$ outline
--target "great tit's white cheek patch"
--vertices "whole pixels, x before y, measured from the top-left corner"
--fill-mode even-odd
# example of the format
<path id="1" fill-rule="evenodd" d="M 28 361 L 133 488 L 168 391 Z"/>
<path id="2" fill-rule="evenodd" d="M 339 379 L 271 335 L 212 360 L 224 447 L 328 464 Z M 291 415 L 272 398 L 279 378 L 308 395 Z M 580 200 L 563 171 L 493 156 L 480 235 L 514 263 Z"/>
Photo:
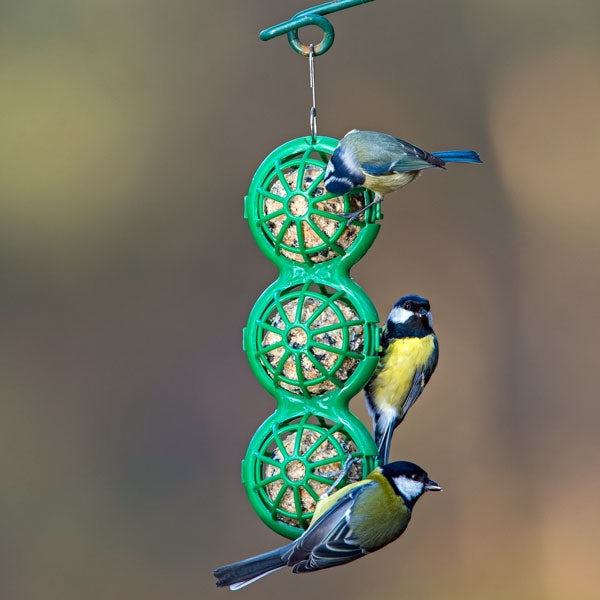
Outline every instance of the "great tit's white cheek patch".
<path id="1" fill-rule="evenodd" d="M 415 480 L 410 479 L 404 476 L 400 476 L 393 479 L 396 485 L 396 486 L 402 494 L 405 497 L 410 500 L 414 499 L 420 496 L 423 492 L 424 486 L 423 482 Z"/>
<path id="2" fill-rule="evenodd" d="M 405 309 L 401 307 L 396 307 L 392 309 L 392 310 L 389 316 L 390 320 L 395 323 L 406 323 L 414 314 L 413 312 Z"/>

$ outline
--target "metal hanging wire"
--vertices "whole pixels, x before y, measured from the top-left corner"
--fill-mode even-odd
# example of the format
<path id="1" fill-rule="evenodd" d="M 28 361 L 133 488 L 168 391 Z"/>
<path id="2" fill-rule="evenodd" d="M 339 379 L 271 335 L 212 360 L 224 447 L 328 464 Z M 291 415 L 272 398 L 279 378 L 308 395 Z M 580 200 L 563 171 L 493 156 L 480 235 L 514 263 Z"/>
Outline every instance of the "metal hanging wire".
<path id="1" fill-rule="evenodd" d="M 312 94 L 312 103 L 309 115 L 309 125 L 311 138 L 314 144 L 317 137 L 317 117 L 314 58 L 326 52 L 333 43 L 335 35 L 333 27 L 329 21 L 322 16 L 348 8 L 373 1 L 374 0 L 335 0 L 300 11 L 289 20 L 264 30 L 259 33 L 260 40 L 266 41 L 283 34 L 287 34 L 289 45 L 298 53 L 309 58 L 309 84 Z M 309 25 L 319 27 L 323 33 L 323 38 L 320 42 L 306 44 L 299 41 L 298 29 Z"/>
<path id="2" fill-rule="evenodd" d="M 316 97 L 315 77 L 314 58 L 314 45 L 311 43 L 309 47 L 309 83 L 312 93 L 312 105 L 309 114 L 309 123 L 311 137 L 314 143 L 317 136 L 317 120 Z"/>

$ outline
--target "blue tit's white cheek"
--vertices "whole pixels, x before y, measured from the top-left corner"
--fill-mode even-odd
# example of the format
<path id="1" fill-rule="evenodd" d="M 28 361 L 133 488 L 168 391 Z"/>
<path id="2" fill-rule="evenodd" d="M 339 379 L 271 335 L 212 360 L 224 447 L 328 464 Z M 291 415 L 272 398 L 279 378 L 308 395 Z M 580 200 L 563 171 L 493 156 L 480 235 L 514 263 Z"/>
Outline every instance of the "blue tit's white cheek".
<path id="1" fill-rule="evenodd" d="M 418 497 L 423 493 L 424 487 L 423 482 L 416 480 L 410 479 L 404 476 L 400 476 L 393 479 L 396 486 L 403 496 L 409 500 L 412 500 Z"/>
<path id="2" fill-rule="evenodd" d="M 358 168 L 357 162 L 352 151 L 350 151 L 347 147 L 341 146 L 338 152 L 338 157 L 343 168 L 343 169 L 349 173 L 360 173 L 360 170 Z"/>
<path id="3" fill-rule="evenodd" d="M 326 169 L 324 180 L 324 185 L 329 193 L 342 194 L 346 193 L 358 185 L 364 183 L 364 178 L 358 164 L 353 155 L 352 151 L 342 146 L 338 146 L 331 157 Z"/>
<path id="4" fill-rule="evenodd" d="M 413 312 L 398 306 L 393 308 L 389 316 L 389 320 L 395 323 L 406 323 L 414 314 Z"/>
<path id="5" fill-rule="evenodd" d="M 429 311 L 427 314 L 428 324 L 431 329 L 433 329 L 433 317 L 431 312 Z"/>

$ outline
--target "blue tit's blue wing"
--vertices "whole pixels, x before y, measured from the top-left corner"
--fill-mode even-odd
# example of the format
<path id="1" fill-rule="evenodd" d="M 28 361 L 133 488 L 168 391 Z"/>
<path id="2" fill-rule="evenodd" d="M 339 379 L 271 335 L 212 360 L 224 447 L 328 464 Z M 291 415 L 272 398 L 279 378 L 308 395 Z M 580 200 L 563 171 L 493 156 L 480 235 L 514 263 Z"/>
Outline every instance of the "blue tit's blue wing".
<path id="1" fill-rule="evenodd" d="M 298 540 L 285 558 L 288 565 L 293 567 L 293 572 L 305 572 L 323 569 L 343 564 L 361 557 L 366 553 L 356 540 L 352 539 L 349 524 L 350 512 L 356 498 L 367 488 L 376 484 L 372 482 L 352 489 L 341 499 L 317 520 Z"/>
<path id="2" fill-rule="evenodd" d="M 436 337 L 434 337 L 434 350 L 424 366 L 416 371 L 411 387 L 406 399 L 402 405 L 399 417 L 399 422 L 402 421 L 409 410 L 414 404 L 420 395 L 423 389 L 429 380 L 437 365 L 439 350 L 438 342 Z"/>
<path id="3" fill-rule="evenodd" d="M 361 162 L 360 165 L 362 170 L 366 173 L 373 176 L 389 175 L 395 171 L 396 160 L 390 162 L 387 161 L 383 162 Z"/>
<path id="4" fill-rule="evenodd" d="M 341 142 L 352 148 L 362 169 L 367 173 L 374 176 L 386 175 L 395 172 L 402 172 L 434 167 L 444 167 L 444 161 L 426 151 L 398 138 L 382 133 L 366 131 L 352 131 Z"/>

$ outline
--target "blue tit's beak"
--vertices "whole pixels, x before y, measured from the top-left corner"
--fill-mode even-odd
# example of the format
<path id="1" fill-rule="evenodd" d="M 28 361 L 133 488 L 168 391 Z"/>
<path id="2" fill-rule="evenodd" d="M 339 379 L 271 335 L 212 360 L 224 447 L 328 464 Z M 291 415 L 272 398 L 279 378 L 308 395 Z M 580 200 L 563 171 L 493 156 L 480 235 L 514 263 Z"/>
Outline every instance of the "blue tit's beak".
<path id="1" fill-rule="evenodd" d="M 425 491 L 442 491 L 442 487 L 434 481 L 430 479 L 426 482 L 424 487 Z"/>

